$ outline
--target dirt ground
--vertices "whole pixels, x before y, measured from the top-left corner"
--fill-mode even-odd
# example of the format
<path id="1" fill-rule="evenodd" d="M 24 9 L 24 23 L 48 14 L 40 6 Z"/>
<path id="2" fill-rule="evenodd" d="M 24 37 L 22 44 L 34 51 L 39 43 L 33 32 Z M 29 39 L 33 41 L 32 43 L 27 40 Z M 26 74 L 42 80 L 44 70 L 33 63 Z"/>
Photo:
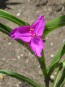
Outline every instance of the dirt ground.
<path id="1" fill-rule="evenodd" d="M 13 40 L 9 37 L 1 32 L 0 33 L 0 69 L 12 70 L 22 74 L 26 76 L 36 80 L 37 81 L 41 84 L 43 84 L 43 78 L 42 74 L 38 61 L 35 56 L 31 54 L 28 50 L 21 45 L 15 41 Z M 39 17 L 37 16 L 43 15 L 45 16 L 46 22 L 59 16 L 65 14 L 65 0 L 2 0 L 5 1 L 2 5 L 0 2 L 0 8 L 5 10 L 11 13 L 17 17 L 24 20 L 29 23 L 31 24 Z M 49 34 L 45 39 L 46 39 L 44 53 L 45 51 L 45 54 L 47 66 L 49 66 L 50 63 L 53 57 L 56 53 L 58 50 L 62 45 L 65 40 L 65 27 L 62 28 L 58 30 L 56 30 Z M 5 75 L 4 77 L 3 75 L 3 78 L 0 78 L 0 87 L 32 87 L 26 83 L 21 82 L 18 80 L 17 80 Z M 12 29 L 18 26 L 11 22 L 5 19 L 1 18 L 0 17 L 1 22 L 11 27 Z M 1 74 L 0 76 L 1 77 Z"/>

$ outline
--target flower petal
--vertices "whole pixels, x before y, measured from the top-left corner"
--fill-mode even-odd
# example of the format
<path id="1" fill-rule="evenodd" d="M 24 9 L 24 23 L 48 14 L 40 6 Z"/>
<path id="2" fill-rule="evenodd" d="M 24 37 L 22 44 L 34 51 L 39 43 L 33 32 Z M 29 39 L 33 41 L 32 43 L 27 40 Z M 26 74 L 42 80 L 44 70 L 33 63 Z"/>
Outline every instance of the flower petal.
<path id="1" fill-rule="evenodd" d="M 45 25 L 46 24 L 44 18 L 44 16 L 40 16 L 36 22 L 31 25 L 31 29 L 34 29 L 34 32 L 37 33 L 37 36 L 42 36 L 44 31 Z"/>
<path id="2" fill-rule="evenodd" d="M 12 38 L 16 39 L 20 39 L 26 42 L 30 42 L 31 38 L 30 33 L 30 26 L 22 26 L 18 28 L 16 28 L 13 30 L 12 30 L 10 34 Z"/>
<path id="3" fill-rule="evenodd" d="M 31 49 L 33 50 L 38 57 L 41 57 L 42 55 L 42 51 L 44 47 L 44 43 L 42 39 L 38 37 L 34 37 L 36 38 L 32 38 L 30 44 Z"/>

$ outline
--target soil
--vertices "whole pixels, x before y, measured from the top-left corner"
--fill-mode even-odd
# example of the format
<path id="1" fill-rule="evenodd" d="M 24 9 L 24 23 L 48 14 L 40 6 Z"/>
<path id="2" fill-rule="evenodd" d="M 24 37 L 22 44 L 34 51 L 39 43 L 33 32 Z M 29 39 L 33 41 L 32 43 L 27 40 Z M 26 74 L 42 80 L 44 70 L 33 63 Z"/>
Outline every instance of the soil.
<path id="1" fill-rule="evenodd" d="M 25 47 L 21 45 L 17 42 L 1 32 L 0 33 L 0 69 L 11 70 L 12 70 L 26 76 L 31 78 L 37 81 L 41 84 L 45 83 L 44 82 L 44 80 L 41 69 L 40 68 L 38 61 L 35 56 L 28 51 Z M 0 4 L 0 8 L 5 10 L 11 13 L 17 17 L 24 20 L 29 23 L 32 24 L 35 20 L 36 22 L 37 18 L 41 15 L 44 15 L 47 23 L 48 21 L 53 19 L 61 15 L 65 14 L 65 0 L 3 0 L 4 2 L 5 3 L 1 2 L 3 1 L 1 0 Z M 63 28 L 54 31 L 48 35 L 45 39 L 46 39 L 44 53 L 45 51 L 46 63 L 48 67 L 53 57 L 56 53 L 60 47 L 61 47 L 65 40 L 65 27 L 61 27 Z M 0 76 L 0 87 L 32 87 L 29 84 L 21 82 L 18 80 L 8 76 L 4 75 L 5 76 L 1 75 Z M 1 22 L 7 25 L 13 29 L 16 27 L 17 27 L 19 26 L 5 19 L 1 18 L 0 17 Z M 51 85 L 50 87 L 52 87 Z"/>

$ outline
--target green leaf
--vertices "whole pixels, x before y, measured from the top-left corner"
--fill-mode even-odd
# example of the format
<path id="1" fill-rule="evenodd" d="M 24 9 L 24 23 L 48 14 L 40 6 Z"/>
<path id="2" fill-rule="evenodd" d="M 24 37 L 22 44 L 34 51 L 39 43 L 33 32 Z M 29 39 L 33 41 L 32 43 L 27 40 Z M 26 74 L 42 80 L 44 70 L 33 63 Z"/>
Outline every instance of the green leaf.
<path id="1" fill-rule="evenodd" d="M 64 68 L 65 68 L 65 59 L 62 63 Z"/>
<path id="2" fill-rule="evenodd" d="M 5 74 L 9 76 L 13 77 L 21 81 L 26 82 L 33 86 L 34 87 L 43 87 L 41 85 L 37 83 L 33 80 L 20 74 L 7 70 L 0 70 L 0 73 Z"/>
<path id="3" fill-rule="evenodd" d="M 54 80 L 53 85 L 52 87 L 56 87 L 58 81 L 61 74 L 62 68 L 63 68 L 62 65 L 60 65 L 56 76 Z M 59 87 L 60 87 L 60 86 L 59 85 Z"/>
<path id="4" fill-rule="evenodd" d="M 65 15 L 62 16 L 58 17 L 50 21 L 46 24 L 46 28 L 44 32 L 45 37 L 46 36 L 52 31 L 56 29 L 61 29 L 59 28 L 65 25 Z M 19 26 L 24 25 L 29 25 L 29 24 L 25 22 L 22 20 L 21 20 L 18 18 L 9 13 L 5 11 L 0 9 L 0 17 L 6 18 L 7 19 L 19 25 Z"/>
<path id="5" fill-rule="evenodd" d="M 65 87 L 63 86 L 65 83 L 64 84 L 65 80 L 65 69 L 64 67 L 62 74 L 62 75 L 57 85 L 57 86 L 54 87 Z"/>
<path id="6" fill-rule="evenodd" d="M 0 31 L 4 33 L 9 36 L 10 34 L 9 33 L 12 29 L 9 27 L 1 23 L 0 24 Z"/>
<path id="7" fill-rule="evenodd" d="M 0 9 L 0 17 L 6 18 L 7 19 L 21 26 L 22 25 L 29 25 L 29 24 L 25 22 L 22 20 L 21 20 L 18 18 L 9 13 L 5 11 Z"/>
<path id="8" fill-rule="evenodd" d="M 65 15 L 58 17 L 50 21 L 46 24 L 46 28 L 44 32 L 45 37 L 46 36 L 51 32 L 57 29 L 62 29 L 59 27 L 65 26 Z"/>
<path id="9" fill-rule="evenodd" d="M 65 42 L 62 47 L 61 47 L 57 53 L 53 58 L 48 70 L 48 73 L 50 76 L 53 71 L 58 65 L 61 58 L 65 53 Z"/>
<path id="10" fill-rule="evenodd" d="M 9 34 L 6 30 L 3 30 L 0 26 L 0 31 L 6 34 L 6 35 L 10 35 Z"/>
<path id="11" fill-rule="evenodd" d="M 9 27 L 1 23 L 0 24 L 0 29 L 1 29 L 8 32 L 9 33 L 10 33 L 12 29 Z"/>
<path id="12" fill-rule="evenodd" d="M 64 87 L 65 85 L 65 79 L 64 79 L 60 87 Z"/>

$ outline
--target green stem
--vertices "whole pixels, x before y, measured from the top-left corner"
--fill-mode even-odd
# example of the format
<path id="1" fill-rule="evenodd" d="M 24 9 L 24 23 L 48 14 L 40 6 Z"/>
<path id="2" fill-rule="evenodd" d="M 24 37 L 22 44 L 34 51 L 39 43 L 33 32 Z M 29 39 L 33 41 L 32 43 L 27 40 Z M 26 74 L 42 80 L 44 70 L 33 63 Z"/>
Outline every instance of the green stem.
<path id="1" fill-rule="evenodd" d="M 34 87 L 42 87 L 41 84 L 40 84 L 29 78 L 15 72 L 7 70 L 0 70 L 0 73 L 5 74 L 12 77 L 24 82 L 26 82 L 33 86 Z"/>
<path id="2" fill-rule="evenodd" d="M 44 52 L 43 55 L 41 58 L 38 58 L 42 71 L 44 76 L 45 86 L 45 87 L 49 87 L 49 79 L 48 78 L 46 65 L 45 61 Z"/>
<path id="3" fill-rule="evenodd" d="M 56 76 L 53 84 L 53 87 L 56 87 L 58 80 L 59 77 L 61 73 L 62 67 L 61 65 L 59 68 Z"/>
<path id="4" fill-rule="evenodd" d="M 58 82 L 56 87 L 65 87 L 63 85 L 65 84 L 65 80 L 64 82 L 65 78 L 65 68 L 62 67 L 63 69 L 62 75 L 59 81 Z"/>

